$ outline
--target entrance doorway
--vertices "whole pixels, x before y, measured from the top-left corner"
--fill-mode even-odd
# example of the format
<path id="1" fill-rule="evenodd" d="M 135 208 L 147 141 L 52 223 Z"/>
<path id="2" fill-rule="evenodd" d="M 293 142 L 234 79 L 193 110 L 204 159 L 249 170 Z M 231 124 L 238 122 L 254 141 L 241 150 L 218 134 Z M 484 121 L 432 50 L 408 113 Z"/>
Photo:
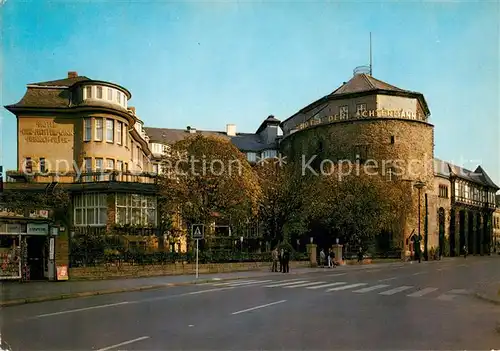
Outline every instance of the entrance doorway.
<path id="1" fill-rule="evenodd" d="M 43 280 L 45 277 L 45 269 L 46 261 L 47 257 L 45 252 L 46 250 L 46 246 L 47 236 L 34 235 L 32 236 L 27 236 L 26 240 L 27 244 L 27 263 L 29 268 L 30 276 L 30 280 Z"/>
<path id="2" fill-rule="evenodd" d="M 444 256 L 445 252 L 444 247 L 445 249 L 445 212 L 444 208 L 440 207 L 438 212 L 439 224 L 439 256 Z"/>

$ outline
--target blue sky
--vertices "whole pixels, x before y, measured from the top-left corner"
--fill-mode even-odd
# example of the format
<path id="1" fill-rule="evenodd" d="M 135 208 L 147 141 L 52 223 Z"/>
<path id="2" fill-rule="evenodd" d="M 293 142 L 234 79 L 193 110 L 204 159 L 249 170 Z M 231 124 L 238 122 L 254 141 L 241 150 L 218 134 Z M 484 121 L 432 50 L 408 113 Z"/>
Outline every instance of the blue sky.
<path id="1" fill-rule="evenodd" d="M 435 156 L 471 169 L 480 163 L 496 183 L 500 184 L 500 153 L 499 29 L 500 7 L 498 2 L 461 3 L 369 2 L 308 3 L 304 2 L 145 2 L 135 1 L 69 2 L 20 2 L 8 0 L 2 7 L 2 105 L 15 103 L 22 97 L 28 83 L 63 78 L 71 69 L 91 78 L 115 82 L 128 88 L 133 96 L 129 104 L 135 107 L 147 126 L 184 128 L 188 125 L 201 129 L 224 130 L 226 123 L 236 123 L 238 131 L 254 132 L 264 118 L 271 114 L 282 120 L 314 100 L 332 91 L 352 76 L 352 68 L 369 62 L 369 32 L 373 32 L 373 76 L 402 88 L 423 92 L 432 112 L 431 122 L 435 125 Z M 4 147 L 0 151 L 0 161 L 8 170 L 16 167 L 16 122 L 14 116 L 2 108 L 0 125 Z"/>

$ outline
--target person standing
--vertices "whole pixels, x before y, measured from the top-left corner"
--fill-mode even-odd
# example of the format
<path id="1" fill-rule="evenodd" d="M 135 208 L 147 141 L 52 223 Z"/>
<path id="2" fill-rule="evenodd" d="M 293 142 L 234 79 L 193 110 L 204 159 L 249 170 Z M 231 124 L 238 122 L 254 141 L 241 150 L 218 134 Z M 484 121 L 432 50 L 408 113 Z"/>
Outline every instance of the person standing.
<path id="1" fill-rule="evenodd" d="M 278 263 L 279 257 L 278 250 L 276 247 L 272 252 L 272 272 L 278 272 Z"/>
<path id="2" fill-rule="evenodd" d="M 332 264 L 331 259 L 331 249 L 329 249 L 328 252 L 327 260 L 328 264 L 328 268 L 331 268 L 331 262 Z"/>
<path id="3" fill-rule="evenodd" d="M 283 272 L 283 265 L 284 251 L 282 248 L 279 252 L 279 258 L 280 272 Z"/>
<path id="4" fill-rule="evenodd" d="M 285 273 L 289 273 L 289 266 L 290 254 L 288 250 L 285 250 L 283 254 L 283 268 L 282 272 Z"/>
<path id="5" fill-rule="evenodd" d="M 466 245 L 463 246 L 464 258 L 467 258 L 468 253 L 468 249 Z"/>
<path id="6" fill-rule="evenodd" d="M 321 249 L 320 254 L 320 266 L 322 269 L 325 265 L 326 257 L 324 250 L 325 249 Z"/>

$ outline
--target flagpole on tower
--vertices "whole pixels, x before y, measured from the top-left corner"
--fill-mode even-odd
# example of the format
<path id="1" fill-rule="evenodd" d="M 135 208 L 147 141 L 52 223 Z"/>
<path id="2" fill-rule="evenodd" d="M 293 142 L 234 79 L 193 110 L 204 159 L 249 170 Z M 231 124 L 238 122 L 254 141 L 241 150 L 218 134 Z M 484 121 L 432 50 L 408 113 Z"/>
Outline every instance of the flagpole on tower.
<path id="1" fill-rule="evenodd" d="M 370 43 L 369 47 L 370 61 L 370 65 L 369 63 L 370 69 L 370 76 L 373 76 L 372 71 L 372 34 L 370 31 Z"/>

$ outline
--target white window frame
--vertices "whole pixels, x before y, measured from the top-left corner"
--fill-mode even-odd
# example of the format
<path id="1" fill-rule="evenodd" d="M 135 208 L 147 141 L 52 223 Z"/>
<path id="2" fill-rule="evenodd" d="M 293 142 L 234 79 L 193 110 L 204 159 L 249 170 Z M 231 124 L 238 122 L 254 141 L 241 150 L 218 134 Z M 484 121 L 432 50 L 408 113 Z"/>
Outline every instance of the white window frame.
<path id="1" fill-rule="evenodd" d="M 111 88 L 107 88 L 107 100 L 112 101 L 113 99 L 113 89 Z"/>
<path id="2" fill-rule="evenodd" d="M 356 105 L 356 113 L 358 116 L 362 116 L 362 113 L 365 111 L 367 111 L 367 104 L 365 103 L 360 103 Z"/>
<path id="3" fill-rule="evenodd" d="M 106 141 L 110 143 L 113 143 L 114 141 L 114 120 L 112 119 L 106 119 Z"/>
<path id="4" fill-rule="evenodd" d="M 127 224 L 143 226 L 156 226 L 157 222 L 157 200 L 156 196 L 137 194 L 130 194 L 116 193 L 115 200 L 116 211 L 115 212 L 115 223 L 119 225 L 125 225 Z"/>
<path id="5" fill-rule="evenodd" d="M 103 139 L 104 118 L 95 118 L 95 133 L 94 140 L 97 141 L 102 141 Z"/>
<path id="6" fill-rule="evenodd" d="M 92 86 L 86 86 L 84 87 L 85 95 L 85 99 L 89 99 L 92 98 Z"/>
<path id="7" fill-rule="evenodd" d="M 339 107 L 339 115 L 341 120 L 348 119 L 349 111 L 349 107 L 348 105 L 344 105 Z"/>
<path id="8" fill-rule="evenodd" d="M 117 141 L 116 141 L 118 145 L 122 145 L 123 141 L 123 123 L 118 121 L 117 122 L 116 129 L 117 137 Z"/>
<path id="9" fill-rule="evenodd" d="M 86 141 L 91 141 L 92 137 L 92 119 L 90 118 L 84 118 L 84 133 L 83 140 Z"/>
<path id="10" fill-rule="evenodd" d="M 247 154 L 247 158 L 248 162 L 257 162 L 257 153 L 253 152 L 248 152 Z"/>
<path id="11" fill-rule="evenodd" d="M 107 195 L 100 193 L 84 193 L 82 194 L 76 194 L 73 199 L 73 220 L 74 226 L 84 226 L 99 227 L 106 226 L 107 222 Z"/>
<path id="12" fill-rule="evenodd" d="M 115 170 L 115 161 L 116 160 L 107 158 L 106 161 L 106 169 L 109 170 Z"/>

